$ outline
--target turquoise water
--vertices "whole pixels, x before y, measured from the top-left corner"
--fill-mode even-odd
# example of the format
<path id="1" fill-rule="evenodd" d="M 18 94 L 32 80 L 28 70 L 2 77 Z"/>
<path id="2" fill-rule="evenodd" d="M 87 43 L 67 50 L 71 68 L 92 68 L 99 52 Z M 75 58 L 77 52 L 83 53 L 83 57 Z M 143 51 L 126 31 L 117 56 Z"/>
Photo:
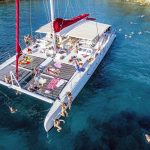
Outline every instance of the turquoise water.
<path id="1" fill-rule="evenodd" d="M 25 95 L 21 95 L 17 96 L 14 91 L 8 89 L 0 85 L 0 150 L 33 150 L 37 149 L 42 150 L 100 150 L 149 150 L 150 146 L 145 140 L 144 136 L 145 132 L 150 134 L 150 6 L 143 6 L 133 3 L 125 2 L 121 0 L 75 0 L 71 0 L 69 9 L 64 8 L 68 5 L 67 0 L 57 0 L 56 3 L 57 16 L 62 16 L 70 17 L 85 12 L 91 12 L 92 16 L 97 18 L 98 21 L 107 23 L 113 25 L 117 32 L 117 37 L 109 52 L 103 61 L 89 81 L 80 93 L 73 104 L 72 110 L 69 113 L 69 118 L 64 119 L 66 122 L 61 133 L 57 133 L 55 129 L 52 129 L 47 135 L 45 132 L 43 126 L 43 120 L 51 105 L 39 101 Z M 0 3 L 0 55 L 9 50 L 11 55 L 15 54 L 15 5 L 13 1 L 12 3 Z M 32 9 L 32 31 L 34 31 L 49 20 L 48 15 L 45 10 L 47 6 L 43 5 L 43 1 L 39 0 L 32 0 L 31 11 Z M 29 1 L 21 1 L 21 37 L 26 34 L 31 32 L 30 24 L 31 25 L 29 13 L 30 11 L 30 5 Z M 8 105 L 12 105 L 18 109 L 17 114 L 12 114 L 9 112 Z M 23 39 L 19 41 L 23 44 Z"/>

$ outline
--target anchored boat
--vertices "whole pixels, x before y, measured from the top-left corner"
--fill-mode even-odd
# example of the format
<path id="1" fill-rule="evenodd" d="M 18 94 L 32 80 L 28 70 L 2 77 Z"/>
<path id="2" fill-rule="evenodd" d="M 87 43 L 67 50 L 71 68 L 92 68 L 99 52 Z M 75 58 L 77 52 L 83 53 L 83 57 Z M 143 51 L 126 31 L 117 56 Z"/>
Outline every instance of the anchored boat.
<path id="1" fill-rule="evenodd" d="M 54 18 L 54 7 L 53 0 L 50 0 L 51 12 L 51 22 L 39 28 L 35 33 L 46 34 L 41 38 L 37 38 L 34 40 L 29 36 L 24 37 L 24 39 L 27 47 L 23 50 L 21 50 L 19 42 L 19 0 L 16 0 L 16 55 L 10 58 L 4 62 L 0 65 L 0 84 L 21 92 L 38 99 L 52 104 L 51 108 L 46 117 L 44 123 L 44 127 L 47 132 L 53 127 L 55 119 L 59 119 L 61 116 L 62 107 L 61 107 L 64 102 L 68 108 L 69 98 L 67 93 L 71 93 L 71 101 L 73 101 L 82 89 L 104 57 L 112 44 L 116 36 L 112 30 L 110 25 L 102 23 L 96 22 L 94 18 L 90 18 L 90 14 L 83 14 L 70 19 Z"/>

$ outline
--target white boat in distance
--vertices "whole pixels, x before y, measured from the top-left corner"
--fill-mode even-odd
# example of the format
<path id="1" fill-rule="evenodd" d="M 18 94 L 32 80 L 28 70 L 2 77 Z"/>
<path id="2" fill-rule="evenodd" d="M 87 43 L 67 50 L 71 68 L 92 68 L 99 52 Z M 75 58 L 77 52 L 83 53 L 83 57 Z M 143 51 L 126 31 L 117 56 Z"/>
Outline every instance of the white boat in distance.
<path id="1" fill-rule="evenodd" d="M 50 0 L 51 12 L 51 22 L 39 28 L 36 32 L 41 34 L 45 34 L 45 36 L 41 38 L 37 38 L 33 41 L 30 36 L 25 37 L 26 48 L 21 51 L 19 44 L 19 0 L 16 0 L 16 55 L 10 58 L 4 62 L 0 65 L 0 84 L 21 92 L 38 99 L 52 104 L 51 108 L 46 117 L 44 123 L 44 127 L 47 132 L 54 126 L 54 120 L 59 119 L 62 115 L 62 105 L 64 102 L 68 108 L 69 100 L 69 95 L 71 97 L 71 101 L 75 100 L 76 96 L 77 96 L 96 69 L 108 51 L 114 40 L 116 36 L 112 30 L 110 25 L 97 22 L 93 18 L 89 18 L 89 14 L 83 14 L 68 20 L 66 20 L 59 18 L 54 18 L 54 7 L 53 0 Z"/>

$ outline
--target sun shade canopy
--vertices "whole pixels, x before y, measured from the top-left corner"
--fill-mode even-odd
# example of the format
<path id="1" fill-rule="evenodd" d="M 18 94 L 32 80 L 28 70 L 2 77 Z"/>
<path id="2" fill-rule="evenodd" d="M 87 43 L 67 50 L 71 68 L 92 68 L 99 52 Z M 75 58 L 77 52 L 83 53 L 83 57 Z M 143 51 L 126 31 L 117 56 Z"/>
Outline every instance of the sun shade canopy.
<path id="1" fill-rule="evenodd" d="M 37 30 L 36 31 L 36 32 L 41 33 L 51 33 L 49 34 L 53 33 L 52 27 L 52 23 L 51 22 L 47 24 L 43 26 L 42 26 Z"/>
<path id="2" fill-rule="evenodd" d="M 66 34 L 67 36 L 83 39 L 91 40 L 95 39 L 99 34 L 100 36 L 111 26 L 106 24 L 105 24 L 92 21 L 87 21 L 83 22 L 79 25 L 78 25 L 68 32 Z"/>
<path id="3" fill-rule="evenodd" d="M 81 39 L 91 40 L 95 39 L 98 35 L 101 36 L 110 26 L 111 25 L 96 22 L 94 21 L 84 20 L 84 21 L 74 24 L 76 25 L 70 26 L 57 33 L 58 35 L 62 36 L 66 36 L 73 37 Z M 38 29 L 36 32 L 45 33 L 53 33 L 52 30 L 51 23 L 49 23 L 45 25 Z"/>

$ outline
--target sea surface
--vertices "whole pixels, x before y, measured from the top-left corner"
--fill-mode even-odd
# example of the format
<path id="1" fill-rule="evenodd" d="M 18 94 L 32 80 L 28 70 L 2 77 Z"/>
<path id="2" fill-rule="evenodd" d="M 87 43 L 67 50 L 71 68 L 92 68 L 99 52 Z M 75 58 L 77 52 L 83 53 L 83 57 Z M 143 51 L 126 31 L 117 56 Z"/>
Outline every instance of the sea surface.
<path id="1" fill-rule="evenodd" d="M 0 150 L 150 150 L 150 145 L 146 142 L 144 134 L 150 134 L 150 6 L 143 6 L 136 3 L 127 2 L 123 0 L 55 0 L 55 16 L 68 18 L 83 13 L 90 13 L 91 17 L 95 17 L 98 21 L 111 24 L 116 31 L 117 37 L 105 58 L 86 85 L 80 93 L 74 102 L 68 118 L 65 118 L 65 123 L 62 127 L 63 129 L 61 133 L 57 133 L 54 128 L 48 133 L 44 132 L 43 121 L 51 105 L 25 95 L 16 95 L 15 91 L 0 86 Z M 20 41 L 22 48 L 26 46 L 23 43 L 23 36 L 29 33 L 33 35 L 35 30 L 49 21 L 49 5 L 48 0 L 39 0 L 25 1 L 21 1 L 20 24 Z M 7 3 L 0 3 L 0 57 L 6 52 L 10 52 L 10 56 L 15 54 L 15 2 L 9 2 Z M 7 106 L 12 106 L 18 109 L 17 114 L 11 114 Z"/>

